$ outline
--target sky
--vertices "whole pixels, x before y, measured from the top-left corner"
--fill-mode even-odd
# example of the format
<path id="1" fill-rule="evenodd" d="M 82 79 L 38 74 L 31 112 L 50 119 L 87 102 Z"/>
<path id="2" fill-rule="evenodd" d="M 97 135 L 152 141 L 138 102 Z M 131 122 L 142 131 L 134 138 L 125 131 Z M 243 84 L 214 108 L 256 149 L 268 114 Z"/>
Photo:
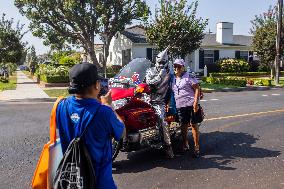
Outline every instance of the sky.
<path id="1" fill-rule="evenodd" d="M 216 33 L 216 24 L 219 22 L 234 22 L 234 34 L 243 35 L 249 35 L 251 25 L 250 21 L 253 20 L 254 16 L 262 13 L 268 10 L 269 6 L 276 4 L 277 0 L 199 0 L 199 4 L 197 12 L 198 17 L 207 18 L 209 19 L 209 23 L 206 29 L 206 32 L 210 31 Z M 0 0 L 0 15 L 5 13 L 7 18 L 13 18 L 23 24 L 25 24 L 25 29 L 28 30 L 29 23 L 28 19 L 21 15 L 18 10 L 14 5 L 14 0 Z M 37 54 L 42 54 L 47 52 L 50 48 L 43 45 L 42 40 L 36 37 L 32 36 L 31 32 L 29 32 L 24 36 L 24 40 L 28 42 L 30 46 L 34 44 Z M 159 2 L 158 0 L 146 0 L 147 4 L 149 5 L 152 12 L 154 13 L 155 6 L 157 6 Z M 188 2 L 193 2 L 190 0 L 188 0 Z"/>

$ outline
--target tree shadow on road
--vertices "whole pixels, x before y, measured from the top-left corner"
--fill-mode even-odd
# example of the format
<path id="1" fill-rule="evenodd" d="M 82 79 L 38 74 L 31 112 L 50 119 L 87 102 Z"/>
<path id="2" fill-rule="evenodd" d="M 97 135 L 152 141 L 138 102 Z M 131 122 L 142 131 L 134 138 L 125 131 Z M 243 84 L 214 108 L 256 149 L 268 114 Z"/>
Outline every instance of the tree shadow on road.
<path id="1" fill-rule="evenodd" d="M 158 167 L 162 167 L 170 169 L 183 170 L 193 170 L 214 168 L 222 170 L 234 170 L 236 169 L 233 164 L 242 159 L 276 157 L 280 155 L 280 151 L 274 151 L 266 149 L 252 146 L 254 145 L 258 139 L 253 136 L 246 133 L 223 132 L 215 131 L 217 132 L 205 133 L 201 134 L 200 139 L 201 146 L 202 152 L 202 157 L 195 159 L 191 157 L 191 152 L 184 155 L 178 155 L 175 159 L 171 160 L 167 160 L 164 155 L 161 151 L 152 149 L 145 150 L 128 154 L 128 159 L 126 160 L 117 161 L 113 163 L 114 170 L 113 171 L 114 174 L 127 173 L 133 173 L 140 172 L 152 169 Z"/>

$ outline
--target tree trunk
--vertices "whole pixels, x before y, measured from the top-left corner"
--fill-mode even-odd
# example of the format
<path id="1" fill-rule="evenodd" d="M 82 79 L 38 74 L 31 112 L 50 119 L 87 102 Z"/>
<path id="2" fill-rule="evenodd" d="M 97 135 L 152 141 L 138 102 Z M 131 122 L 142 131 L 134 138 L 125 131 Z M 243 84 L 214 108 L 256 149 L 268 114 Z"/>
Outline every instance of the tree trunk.
<path id="1" fill-rule="evenodd" d="M 273 80 L 275 77 L 275 72 L 276 74 L 275 69 L 275 68 L 274 64 L 271 64 L 271 79 Z"/>
<path id="2" fill-rule="evenodd" d="M 99 64 L 94 50 L 94 45 L 90 45 L 90 47 L 88 47 L 88 52 L 87 52 L 89 57 L 90 57 L 92 63 L 96 65 L 99 71 L 99 68 L 100 70 L 102 66 Z"/>
<path id="3" fill-rule="evenodd" d="M 107 64 L 106 66 L 107 62 L 107 59 L 109 55 L 109 48 L 111 39 L 109 37 L 105 37 L 108 39 L 105 40 L 104 47 L 104 58 L 102 63 L 103 69 L 105 73 L 105 78 L 107 75 Z"/>

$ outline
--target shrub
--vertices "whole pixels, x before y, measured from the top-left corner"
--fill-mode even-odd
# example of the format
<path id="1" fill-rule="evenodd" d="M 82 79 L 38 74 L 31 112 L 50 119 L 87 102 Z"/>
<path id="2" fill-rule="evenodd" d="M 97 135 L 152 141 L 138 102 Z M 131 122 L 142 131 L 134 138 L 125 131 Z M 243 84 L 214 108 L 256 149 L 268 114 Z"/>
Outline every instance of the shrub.
<path id="1" fill-rule="evenodd" d="M 69 82 L 69 67 L 65 66 L 62 65 L 57 67 L 53 65 L 49 65 L 41 64 L 37 70 L 36 73 L 36 77 L 37 75 L 40 79 L 41 80 L 48 83 L 62 83 Z"/>
<path id="2" fill-rule="evenodd" d="M 36 75 L 41 76 L 41 75 L 52 76 L 61 76 L 65 77 L 66 76 L 68 77 L 69 70 L 70 68 L 66 66 L 60 65 L 62 66 L 55 67 L 54 65 L 50 65 L 40 64 L 36 72 Z"/>
<path id="3" fill-rule="evenodd" d="M 51 76 L 41 75 L 40 78 L 40 80 L 45 82 L 48 83 L 65 83 L 69 82 L 69 77 L 67 76 Z"/>
<path id="4" fill-rule="evenodd" d="M 247 72 L 250 68 L 250 67 L 249 63 L 243 60 L 237 59 L 221 59 L 216 63 L 219 65 L 221 73 L 222 72 Z"/>
<path id="5" fill-rule="evenodd" d="M 204 77 L 202 80 L 207 83 L 212 84 L 218 84 L 231 85 L 241 87 L 245 87 L 247 82 L 246 80 L 236 79 L 224 78 L 208 77 Z"/>
<path id="6" fill-rule="evenodd" d="M 270 72 L 241 72 L 237 73 L 210 73 L 209 75 L 213 77 L 218 77 L 233 76 L 237 76 L 252 77 L 270 76 Z M 284 75 L 284 72 L 279 73 L 282 75 Z"/>
<path id="7" fill-rule="evenodd" d="M 215 64 L 210 64 L 206 65 L 207 67 L 207 72 L 209 73 L 220 72 L 220 66 L 219 65 L 214 63 Z"/>
<path id="8" fill-rule="evenodd" d="M 250 67 L 249 72 L 256 72 L 261 70 L 259 70 L 260 62 L 258 60 L 254 60 L 250 62 L 249 63 Z"/>

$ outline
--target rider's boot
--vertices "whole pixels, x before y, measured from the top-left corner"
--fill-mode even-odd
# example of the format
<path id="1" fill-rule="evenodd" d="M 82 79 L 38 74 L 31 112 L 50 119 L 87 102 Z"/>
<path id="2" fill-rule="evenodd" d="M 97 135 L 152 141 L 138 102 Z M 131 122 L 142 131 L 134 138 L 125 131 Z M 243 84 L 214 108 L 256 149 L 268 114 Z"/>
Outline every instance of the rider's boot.
<path id="1" fill-rule="evenodd" d="M 173 150 L 171 145 L 166 145 L 165 147 L 165 151 L 167 155 L 167 156 L 169 159 L 173 159 L 174 157 L 174 155 Z"/>

